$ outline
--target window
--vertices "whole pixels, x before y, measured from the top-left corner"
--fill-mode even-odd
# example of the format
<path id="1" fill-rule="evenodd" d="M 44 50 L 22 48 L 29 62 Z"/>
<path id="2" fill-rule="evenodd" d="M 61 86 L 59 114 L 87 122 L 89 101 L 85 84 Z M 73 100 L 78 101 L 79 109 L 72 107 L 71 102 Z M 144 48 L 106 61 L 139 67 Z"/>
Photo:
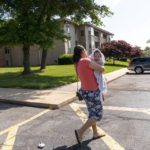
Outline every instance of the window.
<path id="1" fill-rule="evenodd" d="M 94 35 L 98 37 L 99 36 L 99 32 L 98 31 L 94 31 Z"/>
<path id="2" fill-rule="evenodd" d="M 107 35 L 105 34 L 103 34 L 103 38 L 106 39 L 107 39 Z"/>
<path id="3" fill-rule="evenodd" d="M 134 59 L 131 61 L 135 63 L 146 62 L 146 58 L 135 58 L 137 59 Z"/>
<path id="4" fill-rule="evenodd" d="M 100 48 L 100 46 L 99 42 L 95 42 L 95 48 Z"/>
<path id="5" fill-rule="evenodd" d="M 135 59 L 132 60 L 133 63 L 140 62 L 141 58 L 137 58 Z"/>
<path id="6" fill-rule="evenodd" d="M 5 48 L 5 54 L 9 54 L 10 52 L 11 51 L 7 48 Z"/>
<path id="7" fill-rule="evenodd" d="M 148 59 L 144 58 L 139 61 L 141 62 L 146 62 L 147 60 Z"/>
<path id="8" fill-rule="evenodd" d="M 68 24 L 66 24 L 66 32 L 69 33 L 70 33 L 70 25 Z"/>
<path id="9" fill-rule="evenodd" d="M 81 36 L 84 36 L 84 30 L 81 30 L 80 34 L 81 32 Z"/>
<path id="10" fill-rule="evenodd" d="M 150 62 L 150 58 L 146 58 L 146 62 Z"/>

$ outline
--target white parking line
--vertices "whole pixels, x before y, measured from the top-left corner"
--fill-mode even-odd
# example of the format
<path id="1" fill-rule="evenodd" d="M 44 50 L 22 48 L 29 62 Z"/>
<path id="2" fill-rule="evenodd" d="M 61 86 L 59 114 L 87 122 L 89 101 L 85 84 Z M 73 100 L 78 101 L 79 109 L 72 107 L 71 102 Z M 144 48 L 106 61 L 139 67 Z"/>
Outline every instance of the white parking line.
<path id="1" fill-rule="evenodd" d="M 123 147 L 109 135 L 103 130 L 99 127 L 98 128 L 98 129 L 100 133 L 103 133 L 107 136 L 105 136 L 100 139 L 104 141 L 103 142 L 107 145 L 110 150 L 125 150 L 125 148 Z M 80 108 L 80 103 L 79 105 L 75 103 L 71 103 L 73 104 L 70 104 L 70 106 L 74 111 L 80 118 L 84 123 L 85 121 L 86 118 L 87 120 L 87 115 L 83 113 L 83 112 Z"/>
<path id="2" fill-rule="evenodd" d="M 135 108 L 127 107 L 123 107 L 109 106 L 104 106 L 104 109 L 107 110 L 121 111 L 126 111 L 135 112 L 144 113 L 150 115 L 150 109 L 144 108 Z M 79 107 L 86 107 L 86 104 L 78 104 Z"/>

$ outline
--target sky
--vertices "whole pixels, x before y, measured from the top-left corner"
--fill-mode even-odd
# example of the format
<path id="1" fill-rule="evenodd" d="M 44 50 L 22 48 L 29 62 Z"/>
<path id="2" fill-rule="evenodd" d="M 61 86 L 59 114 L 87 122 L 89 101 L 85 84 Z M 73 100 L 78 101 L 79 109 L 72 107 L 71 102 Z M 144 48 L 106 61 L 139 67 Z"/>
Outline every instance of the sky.
<path id="1" fill-rule="evenodd" d="M 129 43 L 133 46 L 140 46 L 141 48 L 145 48 L 145 46 L 150 46 L 150 42 L 149 44 L 145 43 L 150 39 L 150 0 L 96 0 L 94 1 L 100 5 L 103 4 L 107 5 L 114 14 L 112 17 L 107 17 L 103 19 L 103 23 L 105 24 L 105 27 L 100 27 L 107 30 L 113 33 L 114 35 L 113 40 L 124 40 Z"/>

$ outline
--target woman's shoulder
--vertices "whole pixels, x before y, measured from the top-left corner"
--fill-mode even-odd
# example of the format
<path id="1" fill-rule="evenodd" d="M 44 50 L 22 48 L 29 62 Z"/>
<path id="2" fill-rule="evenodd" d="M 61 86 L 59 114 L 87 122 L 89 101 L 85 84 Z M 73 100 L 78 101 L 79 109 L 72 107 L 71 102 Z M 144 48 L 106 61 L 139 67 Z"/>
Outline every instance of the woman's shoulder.
<path id="1" fill-rule="evenodd" d="M 80 61 L 83 62 L 91 62 L 91 59 L 89 58 L 81 58 Z"/>
<path id="2" fill-rule="evenodd" d="M 79 64 L 82 66 L 89 66 L 89 65 L 91 62 L 92 61 L 88 58 L 82 58 L 81 60 L 80 58 Z"/>
<path id="3" fill-rule="evenodd" d="M 85 65 L 89 65 L 91 61 L 89 58 L 81 58 L 79 62 L 80 64 Z"/>

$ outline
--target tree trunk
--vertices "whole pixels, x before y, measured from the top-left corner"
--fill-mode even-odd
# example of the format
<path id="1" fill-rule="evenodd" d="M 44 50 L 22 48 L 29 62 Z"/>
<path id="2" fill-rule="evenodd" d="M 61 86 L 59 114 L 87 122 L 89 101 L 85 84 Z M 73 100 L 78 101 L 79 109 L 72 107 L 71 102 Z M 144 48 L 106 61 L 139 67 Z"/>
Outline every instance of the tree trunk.
<path id="1" fill-rule="evenodd" d="M 113 66 L 115 63 L 115 58 L 113 56 Z"/>
<path id="2" fill-rule="evenodd" d="M 23 47 L 23 65 L 24 69 L 22 73 L 23 75 L 30 74 L 30 46 L 28 44 L 24 44 Z"/>
<path id="3" fill-rule="evenodd" d="M 46 63 L 47 53 L 47 49 L 43 49 L 42 52 L 41 65 L 40 71 L 41 70 L 46 69 Z"/>

